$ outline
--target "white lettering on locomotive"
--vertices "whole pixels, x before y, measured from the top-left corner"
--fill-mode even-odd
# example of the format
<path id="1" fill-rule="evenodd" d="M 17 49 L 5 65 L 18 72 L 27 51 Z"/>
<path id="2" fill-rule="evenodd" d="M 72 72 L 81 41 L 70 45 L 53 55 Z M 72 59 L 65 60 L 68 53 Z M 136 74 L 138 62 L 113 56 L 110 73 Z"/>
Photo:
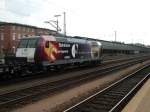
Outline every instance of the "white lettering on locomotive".
<path id="1" fill-rule="evenodd" d="M 63 43 L 59 43 L 59 47 L 70 47 L 70 44 Z"/>

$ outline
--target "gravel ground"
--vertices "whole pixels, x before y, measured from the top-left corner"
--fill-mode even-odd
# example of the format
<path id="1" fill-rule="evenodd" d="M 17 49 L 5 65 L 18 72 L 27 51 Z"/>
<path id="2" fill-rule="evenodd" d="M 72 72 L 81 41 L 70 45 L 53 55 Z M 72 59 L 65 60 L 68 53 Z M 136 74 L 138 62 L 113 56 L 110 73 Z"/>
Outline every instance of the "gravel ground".
<path id="1" fill-rule="evenodd" d="M 113 73 L 104 77 L 102 77 L 99 79 L 94 80 L 90 82 L 88 82 L 77 87 L 72 88 L 68 90 L 62 91 L 61 92 L 50 96 L 46 98 L 39 101 L 35 102 L 31 104 L 25 105 L 26 106 L 10 111 L 13 112 L 60 112 L 70 105 L 74 104 L 79 101 L 88 96 L 92 93 L 105 87 L 109 84 L 113 82 L 114 81 L 119 79 L 127 74 L 131 73 L 132 72 L 145 64 L 146 63 L 140 64 L 138 64 L 123 70 L 115 73 Z"/>

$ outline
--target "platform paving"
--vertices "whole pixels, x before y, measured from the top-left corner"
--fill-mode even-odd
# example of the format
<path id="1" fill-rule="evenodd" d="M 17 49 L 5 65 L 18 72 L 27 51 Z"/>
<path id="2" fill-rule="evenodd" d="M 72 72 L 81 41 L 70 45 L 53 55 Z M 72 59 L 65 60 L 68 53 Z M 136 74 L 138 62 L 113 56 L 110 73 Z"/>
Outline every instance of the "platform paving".
<path id="1" fill-rule="evenodd" d="M 123 112 L 150 112 L 150 78 L 137 93 L 125 107 L 122 111 Z"/>

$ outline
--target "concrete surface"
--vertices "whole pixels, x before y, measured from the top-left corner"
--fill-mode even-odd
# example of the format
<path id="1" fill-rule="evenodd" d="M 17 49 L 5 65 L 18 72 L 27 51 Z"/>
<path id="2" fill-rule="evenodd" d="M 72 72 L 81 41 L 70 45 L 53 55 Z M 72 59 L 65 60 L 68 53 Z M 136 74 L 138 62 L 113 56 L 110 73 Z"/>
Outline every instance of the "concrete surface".
<path id="1" fill-rule="evenodd" d="M 122 111 L 123 112 L 150 112 L 150 78 L 137 93 L 132 99 L 125 107 Z"/>

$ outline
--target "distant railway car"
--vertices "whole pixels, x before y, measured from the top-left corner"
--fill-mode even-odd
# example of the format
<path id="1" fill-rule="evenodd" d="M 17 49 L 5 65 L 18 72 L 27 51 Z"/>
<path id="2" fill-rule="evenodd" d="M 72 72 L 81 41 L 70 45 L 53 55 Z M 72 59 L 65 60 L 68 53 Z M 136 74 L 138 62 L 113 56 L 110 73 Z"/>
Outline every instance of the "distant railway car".
<path id="1" fill-rule="evenodd" d="M 43 67 L 58 66 L 70 64 L 74 64 L 93 63 L 100 63 L 101 59 L 101 43 L 98 41 L 97 41 L 90 39 L 83 38 L 65 37 L 50 36 L 42 35 L 44 36 L 29 37 L 23 38 L 21 39 L 17 49 L 15 58 L 27 60 L 25 61 L 33 65 L 39 65 Z"/>

